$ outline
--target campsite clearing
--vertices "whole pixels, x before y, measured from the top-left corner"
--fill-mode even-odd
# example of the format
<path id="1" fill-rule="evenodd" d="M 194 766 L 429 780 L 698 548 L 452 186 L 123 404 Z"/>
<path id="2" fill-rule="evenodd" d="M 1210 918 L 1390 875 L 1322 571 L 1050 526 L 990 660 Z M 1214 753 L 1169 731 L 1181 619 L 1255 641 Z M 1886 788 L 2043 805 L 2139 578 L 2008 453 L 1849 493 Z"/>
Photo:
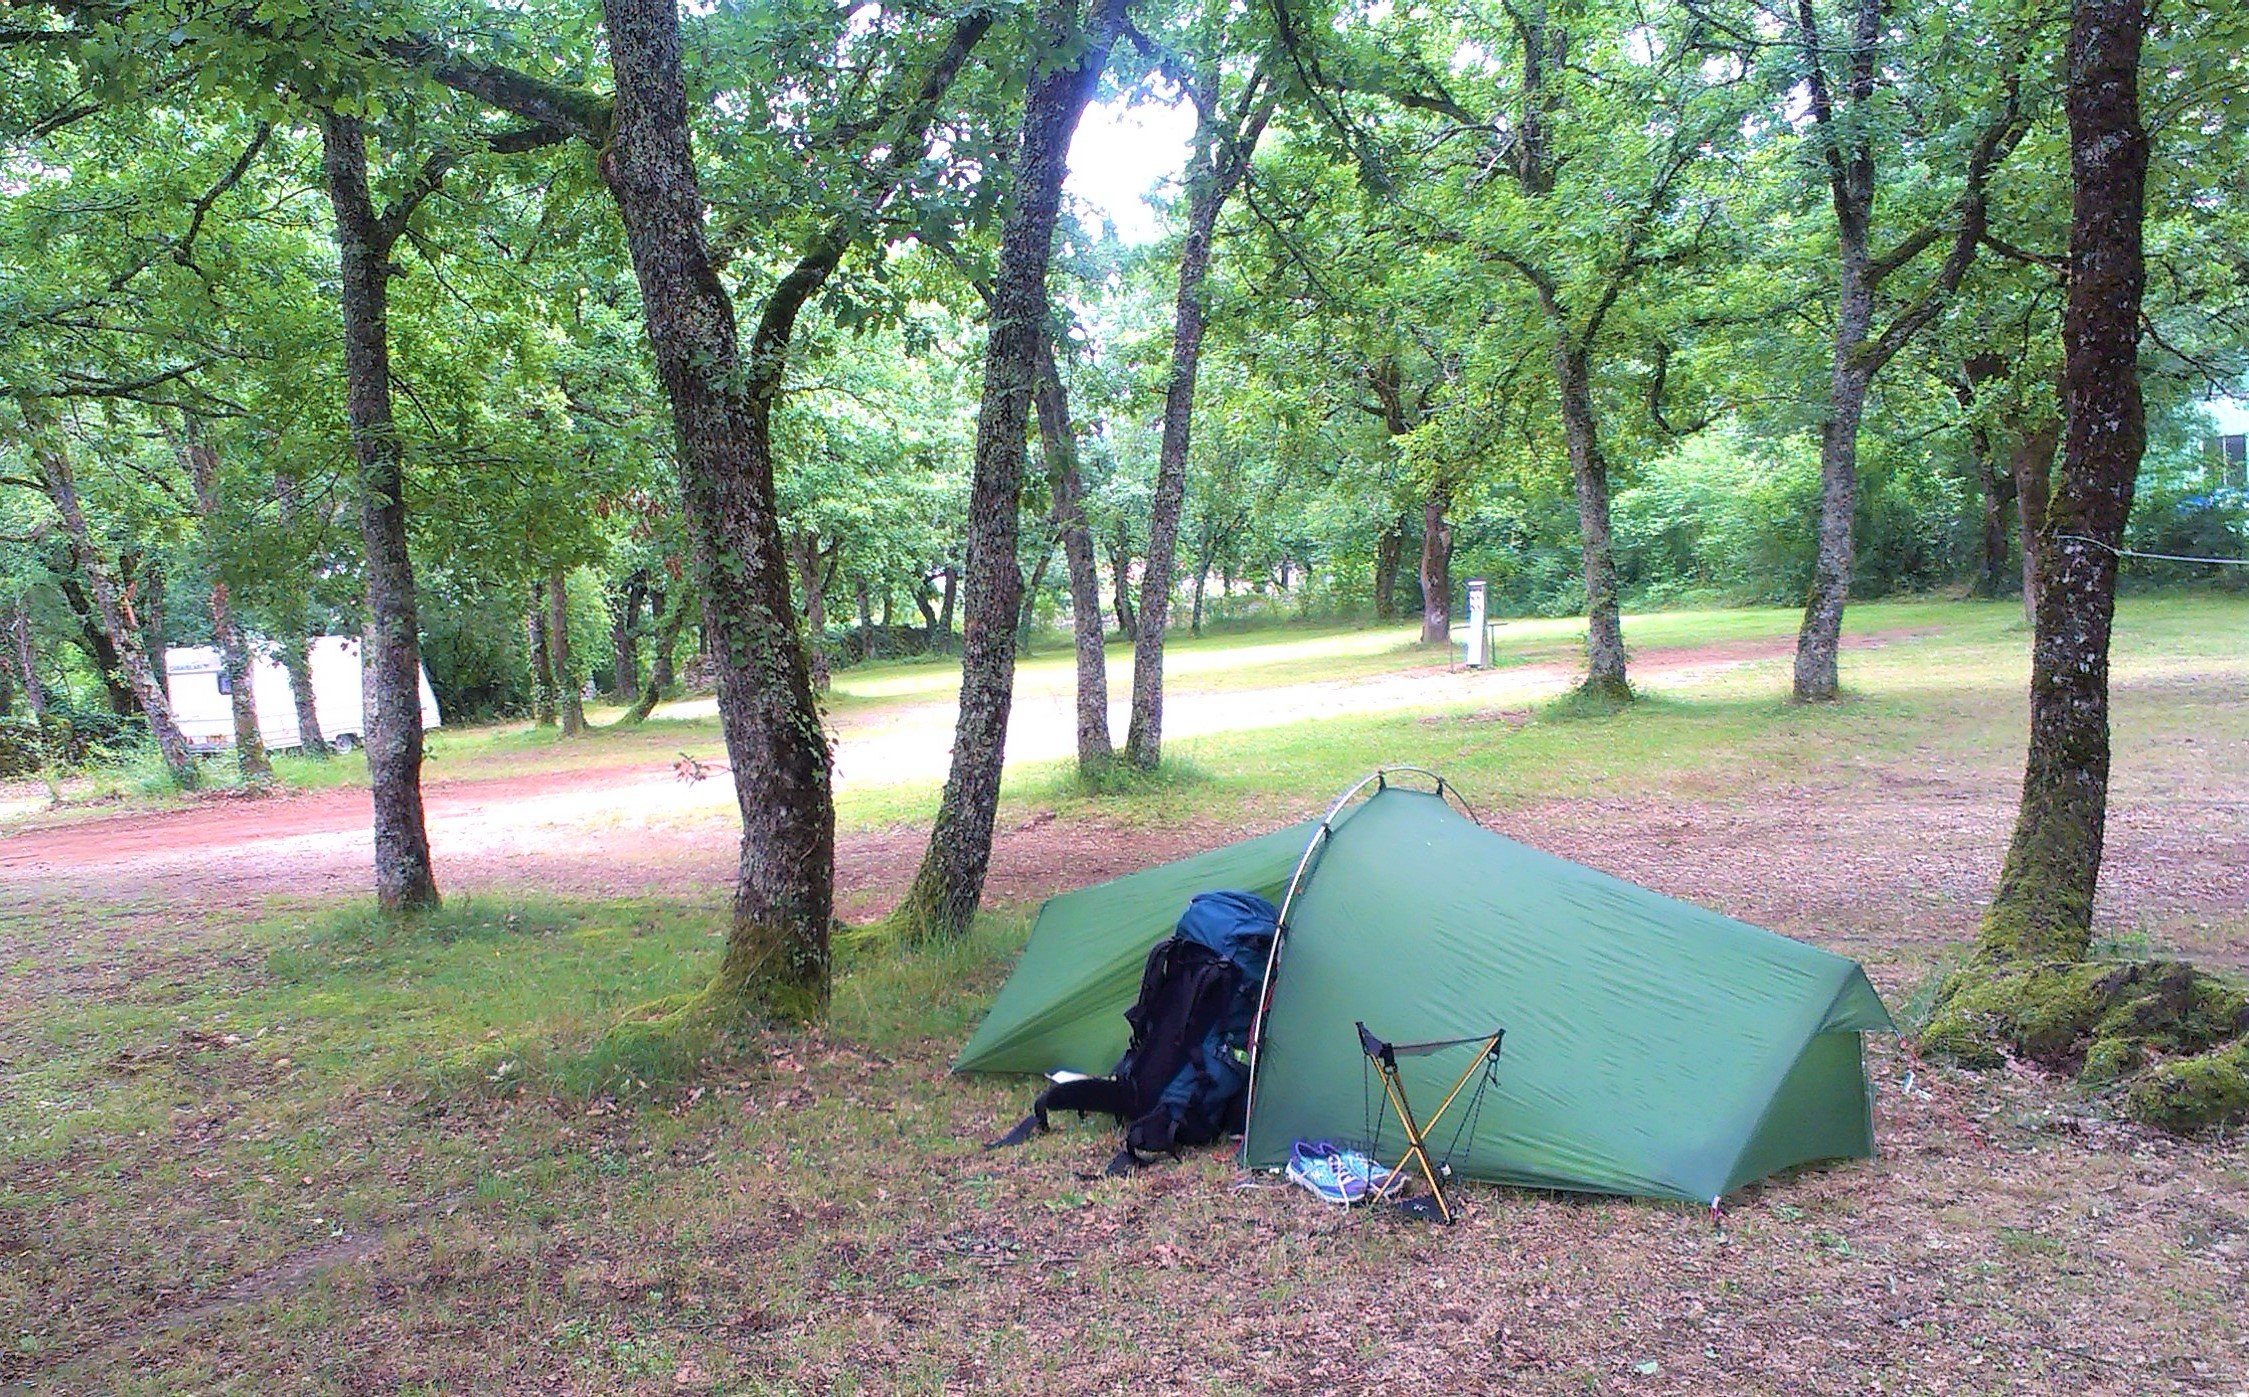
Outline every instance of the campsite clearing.
<path id="1" fill-rule="evenodd" d="M 1113 1137 L 1074 1126 L 1004 1157 L 974 1147 L 1021 1110 L 1023 1084 L 946 1075 L 1024 938 L 1022 915 L 996 915 L 957 949 L 847 952 L 833 1019 L 821 1032 L 758 1037 L 682 1082 L 601 1037 L 620 1009 L 706 974 L 732 852 L 722 805 L 551 818 L 464 856 L 438 840 L 453 906 L 414 931 L 384 930 L 334 899 L 359 894 L 351 846 L 257 859 L 248 845 L 115 848 L 113 858 L 9 862 L 48 835 L 16 831 L 0 844 L 0 948 L 10 969 L 0 1022 L 0 1379 L 52 1391 L 1042 1391 L 1175 1383 L 1182 1353 L 1233 1391 L 1804 1392 L 2233 1392 L 2249 1385 L 2249 1156 L 2240 1137 L 2177 1142 L 2111 1122 L 2096 1101 L 2030 1073 L 1964 1074 L 1918 1066 L 1887 1038 L 1868 1043 L 1880 1159 L 1788 1175 L 1730 1198 L 1718 1228 L 1701 1208 L 1468 1187 L 1455 1231 L 1334 1212 L 1213 1152 L 1121 1182 L 1089 1183 Z M 1848 704 L 1813 710 L 1785 705 L 1785 658 L 1708 659 L 1649 676 L 1655 700 L 1623 716 L 1573 719 L 1475 694 L 1184 742 L 1182 778 L 1090 799 L 1052 765 L 1012 771 L 994 890 L 1014 904 L 1304 817 L 1375 761 L 1414 759 L 1448 773 L 1508 836 L 1858 958 L 1903 1018 L 1944 957 L 1965 944 L 1997 863 L 2019 776 L 2024 634 L 2011 607 L 1952 604 L 1854 613 L 1891 642 L 1847 657 Z M 2117 638 L 2117 780 L 2100 933 L 2133 953 L 2176 951 L 2240 972 L 2249 948 L 2249 605 L 2193 596 L 2128 601 Z M 855 916 L 884 907 L 910 874 L 929 786 L 846 787 L 841 871 Z M 1695 635 L 1693 616 L 1628 622 L 1637 644 L 1754 645 L 1759 634 Z M 508 738 L 525 763 L 604 771 L 604 738 L 573 750 Z M 854 698 L 841 720 L 877 723 L 912 695 Z M 1426 653 L 1369 647 L 1393 672 L 1427 667 Z"/>

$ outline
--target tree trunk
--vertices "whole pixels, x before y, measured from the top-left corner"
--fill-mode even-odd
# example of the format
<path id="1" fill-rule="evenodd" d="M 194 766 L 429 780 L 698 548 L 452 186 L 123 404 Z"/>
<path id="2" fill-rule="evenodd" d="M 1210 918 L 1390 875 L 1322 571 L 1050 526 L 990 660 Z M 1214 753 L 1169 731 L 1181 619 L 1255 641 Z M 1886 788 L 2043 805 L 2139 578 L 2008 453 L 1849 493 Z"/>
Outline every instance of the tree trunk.
<path id="1" fill-rule="evenodd" d="M 556 726 L 558 715 L 556 701 L 557 692 L 546 617 L 547 601 L 544 580 L 531 583 L 524 619 L 527 652 L 530 664 L 533 696 L 533 720 L 535 728 Z"/>
<path id="2" fill-rule="evenodd" d="M 671 408 L 693 572 L 717 673 L 718 705 L 743 825 L 731 927 L 722 963 L 703 1002 L 740 1007 L 757 1001 L 786 1016 L 817 1015 L 827 1004 L 833 889 L 834 822 L 829 754 L 792 605 L 774 487 L 769 414 L 797 312 L 844 250 L 833 237 L 787 274 L 768 302 L 746 362 L 737 334 L 733 307 L 709 257 L 703 230 L 707 214 L 690 145 L 676 0 L 603 0 L 617 97 L 597 163 L 624 225 L 658 375 Z"/>
<path id="3" fill-rule="evenodd" d="M 2068 286 L 2064 314 L 2064 439 L 2061 474 L 2046 511 L 2031 683 L 2031 724 L 2022 799 L 2004 867 L 1979 937 L 1979 955 L 1988 960 L 2077 960 L 2086 954 L 2103 846 L 2109 765 L 2108 668 L 2117 563 L 2145 441 L 2145 418 L 2136 365 L 2144 275 L 2142 228 L 2148 141 L 2139 119 L 2137 73 L 2145 13 L 2139 0 L 2076 0 L 2069 50 L 2068 116 L 2074 193 Z"/>
<path id="4" fill-rule="evenodd" d="M 183 413 L 177 447 L 192 481 L 211 570 L 209 608 L 229 694 L 238 770 L 244 783 L 254 788 L 270 784 L 274 775 L 258 724 L 254 690 L 254 675 L 249 648 L 230 601 L 228 585 L 221 570 L 225 523 L 219 489 L 216 452 L 192 413 Z"/>
<path id="5" fill-rule="evenodd" d="M 1586 692 L 1616 699 L 1630 698 L 1621 625 L 1619 587 L 1611 539 L 1609 489 L 1606 465 L 1599 448 L 1587 353 L 1570 341 L 1567 327 L 1556 327 L 1553 354 L 1567 452 L 1575 488 L 1588 619 Z"/>
<path id="6" fill-rule="evenodd" d="M 926 653 L 936 653 L 939 647 L 940 615 L 928 596 L 928 582 L 942 576 L 941 572 L 923 580 L 923 584 L 914 594 L 913 599 L 923 621 L 924 639 L 923 648 Z"/>
<path id="7" fill-rule="evenodd" d="M 674 677 L 672 655 L 691 610 L 684 590 L 677 590 L 661 622 L 655 651 L 651 658 L 646 682 L 635 702 L 619 720 L 626 725 L 637 725 L 647 719 L 672 685 Z"/>
<path id="8" fill-rule="evenodd" d="M 156 672 L 145 643 L 140 621 L 99 552 L 81 505 L 74 469 L 51 412 L 40 400 L 24 399 L 20 403 L 46 494 L 58 512 L 93 597 L 95 615 L 117 657 L 119 674 L 131 691 L 174 784 L 185 790 L 198 783 L 197 763 L 173 717 L 162 677 Z"/>
<path id="9" fill-rule="evenodd" d="M 299 731 L 299 752 L 305 756 L 326 760 L 331 754 L 319 717 L 310 664 L 310 627 L 307 602 L 301 595 L 288 602 L 282 616 L 289 624 L 280 640 L 280 659 L 289 678 Z M 282 530 L 293 535 L 297 509 L 296 481 L 286 473 L 276 475 L 275 496 Z"/>
<path id="10" fill-rule="evenodd" d="M 937 620 L 937 632 L 939 645 L 948 652 L 954 648 L 954 617 L 959 588 L 959 573 L 954 569 L 948 566 L 940 574 L 942 584 L 941 603 Z"/>
<path id="11" fill-rule="evenodd" d="M 1981 508 L 1978 570 L 1970 588 L 1973 595 L 1992 598 L 2000 594 L 2006 582 L 2008 555 L 2008 508 L 2013 491 L 2011 479 L 2001 468 L 1988 422 L 1977 414 L 1977 395 L 1983 384 L 2002 377 L 2008 367 L 2006 357 L 1993 351 L 1968 356 L 1954 385 L 1955 396 L 1966 416 L 1966 432 L 1971 462 L 1977 482 Z"/>
<path id="12" fill-rule="evenodd" d="M 861 633 L 863 642 L 871 646 L 874 624 L 870 591 L 864 579 L 854 579 L 854 594 L 857 624 Z"/>
<path id="13" fill-rule="evenodd" d="M 13 657 L 24 689 L 28 707 L 35 724 L 43 724 L 46 712 L 45 695 L 40 681 L 30 628 L 28 608 L 19 597 L 13 609 L 9 629 Z"/>
<path id="14" fill-rule="evenodd" d="M 1174 583 L 1177 541 L 1191 441 L 1192 414 L 1206 314 L 1203 291 L 1219 214 L 1243 173 L 1274 107 L 1270 92 L 1261 95 L 1262 74 L 1252 74 L 1243 95 L 1249 103 L 1238 124 L 1222 132 L 1216 126 L 1219 68 L 1210 58 L 1194 155 L 1187 172 L 1188 216 L 1177 276 L 1174 324 L 1156 481 L 1149 517 L 1149 540 L 1141 582 L 1125 757 L 1132 766 L 1150 771 L 1160 764 L 1163 693 L 1163 650 Z"/>
<path id="15" fill-rule="evenodd" d="M 1451 486 L 1441 483 L 1431 487 L 1423 512 L 1423 536 L 1419 575 L 1422 597 L 1422 629 L 1420 639 L 1423 644 L 1449 643 L 1451 623 L 1450 559 L 1452 547 L 1452 529 L 1447 517 L 1451 503 Z"/>
<path id="16" fill-rule="evenodd" d="M 320 720 L 310 665 L 310 638 L 301 627 L 280 641 L 280 658 L 289 680 L 299 731 L 299 750 L 302 755 L 323 759 L 332 755 Z"/>
<path id="17" fill-rule="evenodd" d="M 1046 576 L 1053 559 L 1056 541 L 1051 541 L 1040 554 L 1030 576 L 1024 584 L 1018 610 L 1016 629 L 1016 643 L 1019 651 L 1028 647 L 1036 613 L 1036 603 L 1044 588 Z"/>
<path id="18" fill-rule="evenodd" d="M 1838 697 L 1840 628 L 1854 562 L 1853 533 L 1856 491 L 1855 454 L 1869 381 L 1853 358 L 1864 338 L 1869 303 L 1863 286 L 1846 270 L 1845 295 L 1836 330 L 1827 414 L 1821 429 L 1821 481 L 1814 569 L 1794 660 L 1793 695 L 1799 701 L 1830 701 Z"/>
<path id="19" fill-rule="evenodd" d="M 808 533 L 797 535 L 791 542 L 790 551 L 803 601 L 807 655 L 812 686 L 817 691 L 824 691 L 830 686 L 831 678 L 825 643 L 824 588 L 820 552 L 816 537 Z"/>
<path id="20" fill-rule="evenodd" d="M 372 794 L 377 900 L 386 912 L 435 907 L 439 901 L 424 820 L 420 776 L 423 748 L 415 587 L 408 545 L 402 450 L 392 415 L 387 319 L 387 281 L 395 271 L 388 254 L 404 227 L 405 213 L 393 209 L 378 217 L 370 200 L 365 142 L 358 119 L 323 112 L 324 171 L 335 216 L 340 262 L 349 433 L 358 476 L 369 643 L 365 657 L 368 702 L 365 742 Z"/>
<path id="21" fill-rule="evenodd" d="M 120 656 L 102 622 L 98 608 L 75 577 L 57 573 L 56 584 L 77 619 L 84 650 L 97 672 L 104 689 L 104 697 L 110 712 L 122 718 L 139 712 L 138 700 L 131 686 L 123 680 Z M 70 563 L 80 571 L 85 569 L 84 557 L 73 543 Z"/>
<path id="22" fill-rule="evenodd" d="M 552 668 L 562 737 L 570 738 L 583 736 L 587 730 L 583 709 L 582 682 L 572 667 L 570 644 L 566 570 L 558 567 L 550 572 L 546 586 L 549 657 Z"/>
<path id="23" fill-rule="evenodd" d="M 1022 130 L 1014 166 L 1014 204 L 1003 227 L 992 292 L 966 541 L 967 595 L 960 696 L 950 771 L 924 858 L 898 914 L 898 925 L 909 937 L 956 936 L 966 931 L 979 904 L 989 864 L 1016 660 L 1016 628 L 1024 586 L 1017 555 L 1021 478 L 1034 386 L 1046 342 L 1047 275 L 1071 140 L 1122 21 L 1126 0 L 1103 0 L 1089 15 L 1073 60 L 1036 73 L 1025 95 Z M 1070 52 L 1078 35 L 1074 6 L 1065 2 L 1049 6 L 1039 22 L 1055 53 Z"/>
<path id="24" fill-rule="evenodd" d="M 1053 500 L 1053 517 L 1061 535 L 1069 582 L 1076 679 L 1076 750 L 1079 771 L 1089 777 L 1111 764 L 1114 755 L 1109 727 L 1103 615 L 1094 543 L 1083 508 L 1083 491 L 1067 394 L 1049 337 L 1043 338 L 1033 401 Z"/>
<path id="25" fill-rule="evenodd" d="M 1394 518 L 1385 522 L 1377 534 L 1373 581 L 1374 617 L 1378 623 L 1397 621 L 1399 613 L 1396 594 L 1397 582 L 1402 557 L 1404 522 L 1403 518 Z"/>
<path id="26" fill-rule="evenodd" d="M 1113 606 L 1121 637 L 1129 641 L 1137 640 L 1137 619 L 1131 600 L 1130 571 L 1131 557 L 1121 524 L 1117 537 L 1111 540 L 1108 549 L 1113 591 Z"/>
<path id="27" fill-rule="evenodd" d="M 2009 559 L 2009 527 L 2008 512 L 2012 493 L 2007 477 L 1998 468 L 1988 433 L 1979 428 L 1970 433 L 1980 489 L 1981 512 L 1979 573 L 1973 590 L 1978 596 L 1993 597 L 2000 595 L 2005 585 Z"/>
<path id="28" fill-rule="evenodd" d="M 635 693 L 638 673 L 637 640 L 637 620 L 646 592 L 645 573 L 636 571 L 627 580 L 619 595 L 612 600 L 610 638 L 612 647 L 610 692 L 615 699 L 622 702 Z"/>
<path id="29" fill-rule="evenodd" d="M 2049 419 L 2019 436 L 2010 454 L 2010 472 L 2014 479 L 2021 553 L 2022 596 L 2026 622 L 2035 629 L 2040 591 L 2041 555 L 2052 485 L 2052 468 L 2061 433 L 2061 423 Z"/>

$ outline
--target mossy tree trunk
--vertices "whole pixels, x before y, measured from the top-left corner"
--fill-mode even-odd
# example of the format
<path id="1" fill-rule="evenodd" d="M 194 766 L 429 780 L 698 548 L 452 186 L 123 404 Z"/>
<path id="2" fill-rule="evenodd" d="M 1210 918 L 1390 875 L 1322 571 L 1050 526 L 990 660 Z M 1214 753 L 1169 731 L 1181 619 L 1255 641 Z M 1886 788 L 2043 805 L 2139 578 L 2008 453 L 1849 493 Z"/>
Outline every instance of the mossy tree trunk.
<path id="1" fill-rule="evenodd" d="M 2138 115 L 2137 73 L 2146 13 L 2139 0 L 2076 0 L 2069 48 L 2068 106 L 2074 192 L 2068 289 L 2064 312 L 2064 460 L 2036 542 L 2039 564 L 2029 746 L 2020 808 L 2004 867 L 1971 964 L 1950 979 L 1920 1040 L 1924 1050 L 1975 1065 L 1996 1065 L 2009 1052 L 2073 1074 L 2087 1087 L 2121 1086 L 2127 1113 L 2164 1130 L 2186 1131 L 2249 1118 L 2249 995 L 2182 962 L 2109 963 L 2087 960 L 2104 833 L 2109 769 L 2108 658 L 2117 558 L 2146 436 L 2136 357 L 2144 276 L 2141 223 L 2149 144 Z"/>
<path id="2" fill-rule="evenodd" d="M 2070 277 L 2063 322 L 2065 433 L 2061 470 L 2037 540 L 2040 566 L 2031 684 L 2030 736 L 2020 808 L 2003 871 L 1978 944 L 1985 959 L 2081 959 L 2086 952 L 2104 837 L 2110 754 L 2108 715 L 2109 648 L 2120 545 L 2145 444 L 2145 419 L 2136 363 L 2144 277 L 2141 230 L 2148 141 L 2138 117 L 2136 72 L 2143 19 L 2136 0 L 2080 0 L 2071 41 L 2069 111 L 2074 189 Z"/>

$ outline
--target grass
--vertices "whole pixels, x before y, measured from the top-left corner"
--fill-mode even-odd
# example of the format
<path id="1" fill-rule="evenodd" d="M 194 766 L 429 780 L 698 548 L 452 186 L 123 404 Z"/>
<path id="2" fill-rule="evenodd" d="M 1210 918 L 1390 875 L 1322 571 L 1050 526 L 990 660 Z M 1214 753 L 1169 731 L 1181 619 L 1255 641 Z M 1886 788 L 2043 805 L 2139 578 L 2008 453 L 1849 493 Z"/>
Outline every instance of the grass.
<path id="1" fill-rule="evenodd" d="M 722 934 L 715 901 L 472 894 L 407 927 L 341 904 L 279 905 L 244 924 L 201 906 L 187 895 L 108 904 L 92 886 L 0 909 L 0 1236 L 0 1379 L 57 1391 L 1098 1391 L 1185 1381 L 1211 1391 L 1458 1390 L 1464 1379 L 1521 1392 L 2217 1391 L 2249 1368 L 2241 1140 L 2175 1144 L 2101 1122 L 2096 1104 L 2031 1077 L 1921 1070 L 1873 1044 L 1883 1161 L 1800 1173 L 1729 1200 L 1723 1233 L 1687 1209 L 1473 1189 L 1464 1224 L 1448 1233 L 1329 1213 L 1206 1152 L 1124 1184 L 1081 1180 L 1111 1149 L 1099 1128 L 1070 1128 L 1008 1156 L 975 1147 L 1023 1108 L 1024 1086 L 945 1074 L 1026 934 L 1027 906 L 1000 906 L 957 946 L 844 948 L 826 1025 L 739 1033 L 692 1061 L 630 1055 L 609 1031 L 625 1008 L 700 985 Z M 1952 793 L 2004 794 L 2019 777 L 2025 637 L 2012 607 L 1922 603 L 1856 609 L 1854 626 L 1923 633 L 1845 655 L 1846 702 L 1806 709 L 1785 701 L 1785 659 L 1642 681 L 1644 700 L 1619 713 L 1477 699 L 1174 742 L 1166 771 L 1081 784 L 1069 762 L 1010 768 L 1001 828 L 1048 810 L 1070 839 L 1162 849 L 1293 819 L 1382 759 L 1434 765 L 1497 816 L 1692 884 L 1721 905 L 1861 955 L 1900 1007 L 1974 920 L 1943 877 Z M 2214 863 L 2241 835 L 2212 797 L 2240 778 L 2249 737 L 2243 603 L 2187 596 L 2129 600 L 2116 639 L 2118 799 L 2212 831 L 2196 866 L 2138 824 L 2118 830 L 2119 945 L 2249 947 L 2249 923 Z M 1416 671 L 1428 658 L 1390 632 L 1286 631 L 1215 639 L 1200 651 L 1207 680 Z M 658 756 L 712 726 L 689 720 L 563 746 L 523 731 L 446 732 L 437 769 L 500 771 Z M 1792 613 L 1730 612 L 1630 619 L 1637 652 L 1786 636 Z M 845 788 L 846 828 L 915 817 L 934 792 L 909 783 Z M 928 676 L 898 665 L 859 677 L 901 688 L 845 695 L 867 720 L 916 700 Z M 1568 652 L 1568 626 L 1517 625 L 1502 643 L 1515 669 Z M 1783 808 L 1829 835 L 1766 848 Z M 2181 910 L 2163 899 L 2198 876 L 2221 890 Z"/>

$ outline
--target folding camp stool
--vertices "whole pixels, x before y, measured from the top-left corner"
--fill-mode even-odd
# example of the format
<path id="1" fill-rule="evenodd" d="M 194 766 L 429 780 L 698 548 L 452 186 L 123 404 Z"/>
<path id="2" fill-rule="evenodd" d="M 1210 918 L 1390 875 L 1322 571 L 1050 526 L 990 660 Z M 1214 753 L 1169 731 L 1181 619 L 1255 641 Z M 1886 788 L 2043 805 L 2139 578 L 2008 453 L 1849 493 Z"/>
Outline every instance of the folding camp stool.
<path id="1" fill-rule="evenodd" d="M 1505 1031 L 1502 1027 L 1482 1035 L 1412 1044 L 1395 1044 L 1378 1038 L 1360 1021 L 1355 1024 L 1361 1049 L 1383 1081 L 1386 1096 L 1407 1137 L 1405 1151 L 1374 1194 L 1386 1197 L 1396 1186 L 1409 1163 L 1418 1165 L 1439 1220 L 1448 1225 L 1456 1221 L 1441 1178 L 1449 1174 L 1450 1146 L 1443 1166 L 1431 1162 L 1426 1139 L 1481 1067 L 1485 1072 L 1473 1099 L 1480 1099 L 1496 1065 Z M 1398 1056 L 1416 1056 L 1466 1044 L 1480 1044 L 1479 1050 L 1425 1123 L 1417 1120 L 1397 1065 Z M 1400 1206 L 1412 1206 L 1413 1199 Z"/>

